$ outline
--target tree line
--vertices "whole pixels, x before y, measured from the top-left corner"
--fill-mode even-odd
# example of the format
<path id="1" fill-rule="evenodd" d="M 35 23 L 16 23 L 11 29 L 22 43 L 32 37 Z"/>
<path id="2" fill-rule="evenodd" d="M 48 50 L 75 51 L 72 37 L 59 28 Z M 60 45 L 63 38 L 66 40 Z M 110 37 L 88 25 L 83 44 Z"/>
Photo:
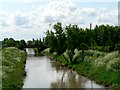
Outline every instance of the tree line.
<path id="1" fill-rule="evenodd" d="M 75 49 L 82 50 L 83 54 L 85 52 L 83 51 L 89 49 L 102 51 L 106 52 L 110 52 L 116 50 L 120 50 L 120 28 L 119 26 L 101 25 L 98 26 L 97 24 L 94 28 L 95 29 L 88 28 L 84 28 L 86 29 L 81 28 L 77 25 L 74 25 L 70 24 L 63 27 L 62 24 L 63 23 L 58 22 L 53 25 L 53 30 L 49 30 L 46 32 L 46 36 L 43 38 L 35 39 L 33 38 L 32 40 L 26 41 L 22 39 L 23 40 L 17 40 L 17 41 L 12 38 L 4 38 L 4 40 L 2 42 L 2 47 L 13 47 L 13 46 L 18 48 L 19 49 L 25 50 L 24 46 L 29 45 L 35 45 L 40 47 L 38 49 L 37 47 L 39 53 L 45 49 L 48 48 L 50 48 L 50 52 L 56 52 L 60 55 L 63 55 L 63 57 L 65 57 L 64 54 L 63 54 L 67 49 L 68 51 L 68 55 L 70 59 L 71 63 L 72 61 L 72 59 L 75 53 L 74 51 Z"/>
<path id="2" fill-rule="evenodd" d="M 96 25 L 94 29 L 88 28 L 84 29 L 79 27 L 78 25 L 74 25 L 70 24 L 66 26 L 64 26 L 63 28 L 62 23 L 57 22 L 59 23 L 54 24 L 53 27 L 54 30 L 48 30 L 46 33 L 45 41 L 46 45 L 50 48 L 50 52 L 56 52 L 60 55 L 63 55 L 64 58 L 68 61 L 63 54 L 67 49 L 68 51 L 68 55 L 70 59 L 70 62 L 72 62 L 72 59 L 75 54 L 74 49 L 82 50 L 82 53 L 84 53 L 84 50 L 90 49 L 102 51 L 106 52 L 110 52 L 116 50 L 120 50 L 120 27 L 118 26 L 102 25 Z"/>
<path id="3" fill-rule="evenodd" d="M 20 40 L 15 40 L 12 38 L 4 38 L 4 40 L 2 42 L 2 46 L 3 48 L 8 47 L 17 47 L 18 49 L 25 50 L 26 47 L 29 46 L 39 46 L 35 48 L 37 48 L 39 53 L 45 49 L 46 47 L 47 46 L 43 43 L 45 43 L 43 38 L 43 42 L 40 37 L 40 39 L 34 39 L 26 41 L 24 39 Z"/>

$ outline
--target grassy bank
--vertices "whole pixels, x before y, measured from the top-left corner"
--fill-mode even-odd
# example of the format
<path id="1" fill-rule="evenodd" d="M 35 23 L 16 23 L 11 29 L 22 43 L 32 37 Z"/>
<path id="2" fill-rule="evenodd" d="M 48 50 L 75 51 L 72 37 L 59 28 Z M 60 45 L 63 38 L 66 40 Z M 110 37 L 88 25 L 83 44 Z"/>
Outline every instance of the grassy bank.
<path id="1" fill-rule="evenodd" d="M 74 70 L 79 74 L 83 75 L 87 77 L 92 80 L 93 80 L 97 83 L 102 84 L 108 87 L 108 86 L 112 87 L 117 88 L 119 87 L 120 89 L 120 75 L 119 77 L 120 73 L 119 71 L 120 65 L 120 56 L 117 51 L 109 53 L 101 52 L 93 50 L 86 50 L 84 54 L 85 55 L 83 55 L 81 51 L 75 50 L 75 54 L 73 60 L 76 60 L 77 63 L 73 64 L 67 63 L 65 59 L 61 56 L 56 54 L 55 52 L 51 54 L 49 53 L 49 49 L 47 49 L 43 52 L 46 53 L 52 60 L 56 60 L 60 62 L 66 66 L 73 69 Z M 64 54 L 67 58 L 68 59 L 69 59 L 66 53 L 66 51 Z M 82 57 L 84 56 L 84 58 Z M 83 59 L 85 60 L 82 60 Z"/>
<path id="2" fill-rule="evenodd" d="M 1 53 L 2 48 L 0 46 L 0 90 L 2 87 L 2 51 Z"/>
<path id="3" fill-rule="evenodd" d="M 2 52 L 2 87 L 5 88 L 21 88 L 22 86 L 25 73 L 24 66 L 25 66 L 26 54 L 25 52 L 18 49 L 14 47 L 8 47 L 10 48 L 5 48 L 1 51 L 0 52 L 1 54 Z"/>

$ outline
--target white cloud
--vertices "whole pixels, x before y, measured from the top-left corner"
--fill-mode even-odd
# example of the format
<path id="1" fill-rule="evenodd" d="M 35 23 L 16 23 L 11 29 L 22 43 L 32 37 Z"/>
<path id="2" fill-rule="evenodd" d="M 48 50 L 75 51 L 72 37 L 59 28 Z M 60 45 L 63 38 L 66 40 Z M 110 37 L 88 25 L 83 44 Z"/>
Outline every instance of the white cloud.
<path id="1" fill-rule="evenodd" d="M 118 23 L 118 11 L 116 10 L 112 10 L 114 11 L 108 11 L 105 13 L 98 14 L 100 15 L 95 18 L 95 22 L 99 24 L 106 24 L 117 25 Z"/>
<path id="2" fill-rule="evenodd" d="M 20 2 L 25 3 L 32 3 L 37 1 L 35 0 L 20 0 Z"/>
<path id="3" fill-rule="evenodd" d="M 65 0 L 0 0 L 0 2 L 22 2 L 26 3 L 35 2 L 44 2 L 55 1 L 60 2 Z M 120 0 L 96 0 L 98 1 L 94 0 L 68 0 L 68 1 L 81 2 L 118 2 Z"/>
<path id="4" fill-rule="evenodd" d="M 59 22 L 63 22 L 63 24 L 77 24 L 81 26 L 82 27 L 88 27 L 89 25 L 89 23 L 98 24 L 108 24 L 117 25 L 117 10 L 110 11 L 105 8 L 80 8 L 76 6 L 73 2 L 63 1 L 63 0 L 59 2 L 59 3 L 53 0 L 46 5 L 42 7 L 41 6 L 36 9 L 33 10 L 29 12 L 23 13 L 22 12 L 8 13 L 0 11 L 0 37 L 1 35 L 0 39 L 4 38 L 5 37 L 9 37 L 11 36 L 18 39 L 23 38 L 28 39 L 32 38 L 43 37 L 44 36 L 44 32 L 49 28 L 49 24 L 52 23 Z M 29 2 L 28 0 L 26 2 L 28 1 Z M 32 3 L 32 0 L 31 1 Z"/>

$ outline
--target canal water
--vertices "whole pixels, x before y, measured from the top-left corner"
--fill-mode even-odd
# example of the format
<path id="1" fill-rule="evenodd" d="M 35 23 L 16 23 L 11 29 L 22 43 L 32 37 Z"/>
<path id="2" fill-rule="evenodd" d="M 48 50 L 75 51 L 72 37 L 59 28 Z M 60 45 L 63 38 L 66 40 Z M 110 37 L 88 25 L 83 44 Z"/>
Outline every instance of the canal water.
<path id="1" fill-rule="evenodd" d="M 95 82 L 90 80 L 87 78 L 83 76 L 79 75 L 74 71 L 65 67 L 61 67 L 60 63 L 59 62 L 55 62 L 51 61 L 49 57 L 45 56 L 38 57 L 34 56 L 34 51 L 31 49 L 27 49 L 28 56 L 27 59 L 26 64 L 26 68 L 25 68 L 27 76 L 25 77 L 24 82 L 23 88 L 102 88 L 102 90 L 108 90 L 108 89 L 101 85 L 96 84 Z"/>

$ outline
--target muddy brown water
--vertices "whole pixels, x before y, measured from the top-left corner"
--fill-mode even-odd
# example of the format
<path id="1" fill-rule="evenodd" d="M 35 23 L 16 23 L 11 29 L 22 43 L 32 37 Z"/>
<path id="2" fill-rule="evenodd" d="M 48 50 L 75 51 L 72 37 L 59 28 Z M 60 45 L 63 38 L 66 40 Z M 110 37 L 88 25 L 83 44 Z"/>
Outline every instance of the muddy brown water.
<path id="1" fill-rule="evenodd" d="M 60 63 L 59 62 L 55 62 L 51 61 L 49 57 L 45 56 L 37 57 L 34 56 L 34 53 L 32 49 L 28 49 L 27 51 L 28 55 L 26 63 L 26 68 L 25 68 L 27 76 L 25 77 L 24 82 L 23 88 L 102 88 L 102 90 L 111 90 L 109 89 L 104 87 L 104 86 L 97 84 L 93 81 L 92 81 L 85 77 L 77 74 L 76 72 L 70 69 L 65 67 L 61 67 Z"/>

